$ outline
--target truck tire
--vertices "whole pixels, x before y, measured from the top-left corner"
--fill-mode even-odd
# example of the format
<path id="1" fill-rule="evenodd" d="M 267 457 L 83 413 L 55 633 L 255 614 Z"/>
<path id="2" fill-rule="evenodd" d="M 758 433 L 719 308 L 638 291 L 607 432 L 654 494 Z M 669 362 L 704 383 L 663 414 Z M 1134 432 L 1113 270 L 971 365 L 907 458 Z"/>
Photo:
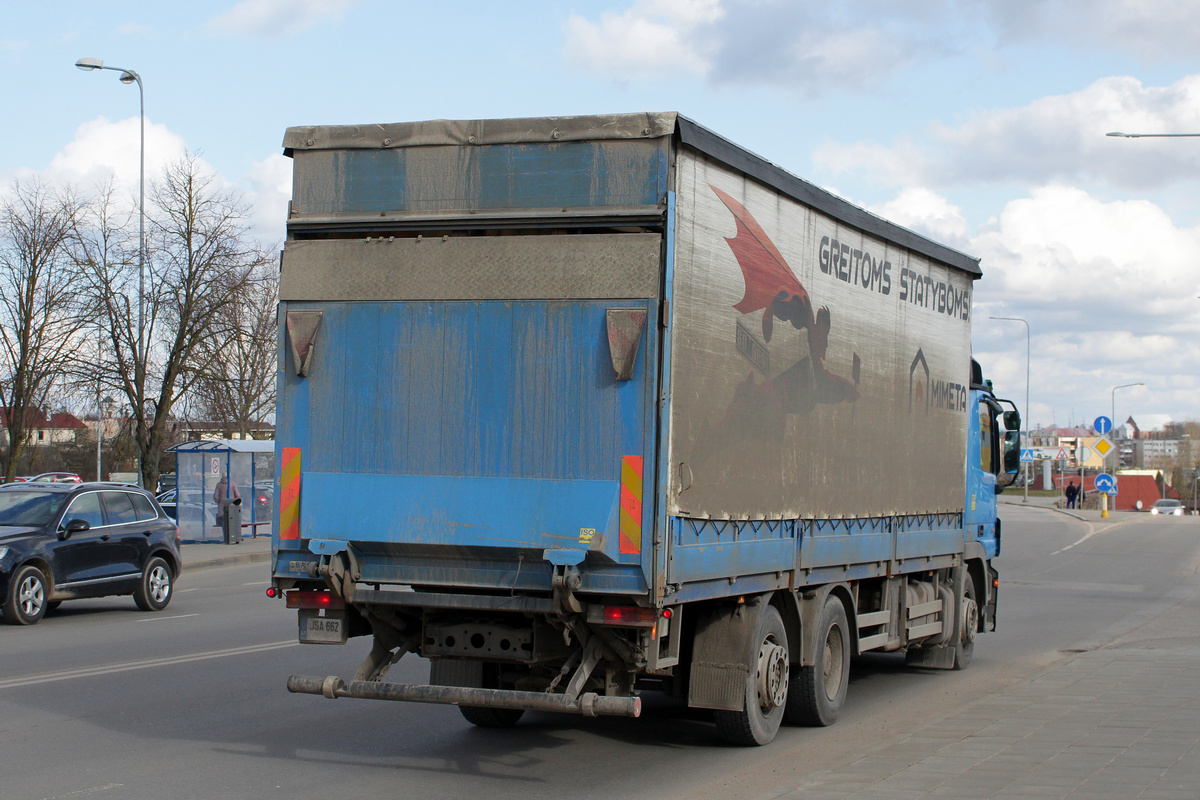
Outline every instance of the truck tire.
<path id="1" fill-rule="evenodd" d="M 819 615 L 816 631 L 816 664 L 794 668 L 787 704 L 787 719 L 790 723 L 809 726 L 829 726 L 836 721 L 844 704 L 849 680 L 850 646 L 849 626 L 845 608 L 838 598 L 829 595 Z"/>
<path id="2" fill-rule="evenodd" d="M 782 722 L 787 701 L 790 672 L 787 636 L 781 615 L 775 607 L 767 605 L 761 613 L 746 656 L 749 667 L 745 687 L 743 709 L 739 711 L 719 710 L 714 712 L 718 734 L 726 742 L 740 746 L 758 746 L 767 744 L 773 740 Z"/>
<path id="3" fill-rule="evenodd" d="M 513 726 L 520 720 L 524 713 L 524 709 L 512 709 L 466 706 L 459 706 L 460 713 L 467 721 L 476 726 L 487 728 L 508 728 Z M 494 663 L 483 663 L 482 668 L 482 675 L 474 681 L 480 684 L 479 688 L 500 689 L 499 665 Z"/>
<path id="4" fill-rule="evenodd" d="M 491 708 L 467 706 L 459 706 L 460 713 L 470 723 L 479 727 L 490 728 L 508 728 L 514 726 L 524 714 L 524 709 Z"/>
<path id="5" fill-rule="evenodd" d="M 961 623 L 958 636 L 955 641 L 954 670 L 965 670 L 970 664 L 973 657 L 974 643 L 978 628 L 979 610 L 975 597 L 974 579 L 968 574 L 965 578 L 963 596 L 960 606 Z"/>

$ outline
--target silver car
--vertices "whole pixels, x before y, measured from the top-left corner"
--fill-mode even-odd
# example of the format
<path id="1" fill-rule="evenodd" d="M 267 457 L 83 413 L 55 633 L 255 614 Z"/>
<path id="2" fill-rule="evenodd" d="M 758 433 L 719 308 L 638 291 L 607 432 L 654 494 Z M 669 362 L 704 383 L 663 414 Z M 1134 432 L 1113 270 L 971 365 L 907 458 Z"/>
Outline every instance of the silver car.
<path id="1" fill-rule="evenodd" d="M 1151 515 L 1169 515 L 1182 516 L 1184 513 L 1184 508 L 1179 500 L 1169 499 L 1161 499 L 1156 501 L 1154 505 L 1150 510 Z"/>

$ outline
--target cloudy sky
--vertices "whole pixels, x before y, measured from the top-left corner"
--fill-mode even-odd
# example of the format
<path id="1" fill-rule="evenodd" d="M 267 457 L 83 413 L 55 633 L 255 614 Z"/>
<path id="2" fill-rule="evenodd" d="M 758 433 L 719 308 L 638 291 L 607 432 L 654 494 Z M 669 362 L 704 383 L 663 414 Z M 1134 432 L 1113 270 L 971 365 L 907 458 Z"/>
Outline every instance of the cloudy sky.
<path id="1" fill-rule="evenodd" d="M 137 91 L 108 71 L 83 73 L 72 66 L 82 56 L 140 72 L 146 89 L 148 173 L 188 149 L 252 201 L 257 232 L 266 242 L 281 239 L 291 173 L 279 143 L 287 126 L 676 110 L 799 175 L 868 208 L 981 259 L 984 275 L 975 293 L 973 350 L 1002 392 L 1025 406 L 1026 326 L 989 317 L 1024 317 L 1032 332 L 1030 403 L 1034 425 L 1086 423 L 1110 410 L 1115 385 L 1145 382 L 1116 392 L 1117 417 L 1149 422 L 1200 420 L 1200 138 L 1110 139 L 1105 132 L 1200 133 L 1200 0 L 848 0 L 821 4 L 799 0 L 623 0 L 412 3 L 404 0 L 258 0 L 162 3 L 127 0 L 0 5 L 0 61 L 5 75 L 5 123 L 0 129 L 0 187 L 33 175 L 86 187 L 109 173 L 130 185 L 137 179 Z"/>

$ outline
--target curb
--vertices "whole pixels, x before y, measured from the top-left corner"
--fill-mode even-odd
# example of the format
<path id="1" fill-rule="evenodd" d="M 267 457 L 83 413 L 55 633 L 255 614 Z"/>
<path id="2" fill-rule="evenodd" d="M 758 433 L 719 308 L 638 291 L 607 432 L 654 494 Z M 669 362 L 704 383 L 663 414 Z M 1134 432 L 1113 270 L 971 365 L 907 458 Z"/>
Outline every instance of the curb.
<path id="1" fill-rule="evenodd" d="M 269 562 L 272 558 L 270 551 L 264 552 L 246 553 L 221 557 L 195 562 L 189 564 L 185 558 L 183 562 L 183 572 L 187 573 L 227 566 L 252 563 Z"/>
<path id="2" fill-rule="evenodd" d="M 1035 508 L 1050 511 L 1068 516 L 1080 521 L 1085 522 L 1091 521 L 1089 519 L 1080 515 L 1067 510 L 1048 505 L 1019 503 L 1011 500 L 1001 500 L 997 502 L 1028 508 Z"/>

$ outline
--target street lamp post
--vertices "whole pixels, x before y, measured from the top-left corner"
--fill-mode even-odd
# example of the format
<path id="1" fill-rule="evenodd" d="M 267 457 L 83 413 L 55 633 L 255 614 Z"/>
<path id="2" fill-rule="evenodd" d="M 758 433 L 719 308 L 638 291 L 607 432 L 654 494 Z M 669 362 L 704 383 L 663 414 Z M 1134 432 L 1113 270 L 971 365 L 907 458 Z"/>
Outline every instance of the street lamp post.
<path id="1" fill-rule="evenodd" d="M 142 81 L 139 74 L 134 70 L 105 66 L 102 60 L 93 58 L 81 58 L 75 64 L 80 70 L 89 71 L 100 69 L 111 70 L 121 72 L 119 79 L 124 84 L 136 83 L 139 90 L 139 111 L 140 133 L 139 160 L 139 247 L 138 260 L 139 272 L 138 295 L 138 349 L 134 359 L 134 367 L 136 371 L 145 359 L 144 322 L 145 308 L 145 231 L 144 174 L 145 154 L 144 93 Z M 142 484 L 142 459 L 139 451 L 138 474 L 138 485 Z"/>
<path id="2" fill-rule="evenodd" d="M 97 481 L 102 481 L 102 445 L 104 436 L 105 420 L 111 416 L 115 406 L 115 402 L 112 397 L 106 397 L 102 400 L 100 400 L 99 384 L 97 390 Z"/>
<path id="3" fill-rule="evenodd" d="M 1024 318 L 1002 317 L 994 316 L 990 319 L 1022 322 L 1025 326 L 1027 333 L 1027 357 L 1026 362 L 1027 370 L 1026 383 L 1025 416 L 1024 429 L 1022 438 L 1027 441 L 1030 422 L 1029 415 L 1030 375 L 1031 335 L 1029 323 Z M 1028 497 L 1029 473 L 1028 462 L 1022 462 L 1025 464 L 1024 495 L 1023 502 L 1028 503 Z"/>
<path id="4" fill-rule="evenodd" d="M 1111 393 L 1110 419 L 1112 425 L 1114 444 L 1116 439 L 1116 435 L 1115 394 L 1117 390 L 1137 386 L 1145 386 L 1144 381 L 1114 386 Z M 1108 517 L 1107 494 L 1101 494 L 1101 517 Z M 1119 449 L 1114 445 L 1114 464 L 1113 471 L 1114 479 L 1120 464 L 1120 458 Z"/>
<path id="5" fill-rule="evenodd" d="M 1105 135 L 1109 137 L 1132 138 L 1173 138 L 1200 137 L 1200 133 L 1185 133 L 1163 134 L 1159 133 L 1145 134 L 1118 132 L 1109 132 Z"/>

